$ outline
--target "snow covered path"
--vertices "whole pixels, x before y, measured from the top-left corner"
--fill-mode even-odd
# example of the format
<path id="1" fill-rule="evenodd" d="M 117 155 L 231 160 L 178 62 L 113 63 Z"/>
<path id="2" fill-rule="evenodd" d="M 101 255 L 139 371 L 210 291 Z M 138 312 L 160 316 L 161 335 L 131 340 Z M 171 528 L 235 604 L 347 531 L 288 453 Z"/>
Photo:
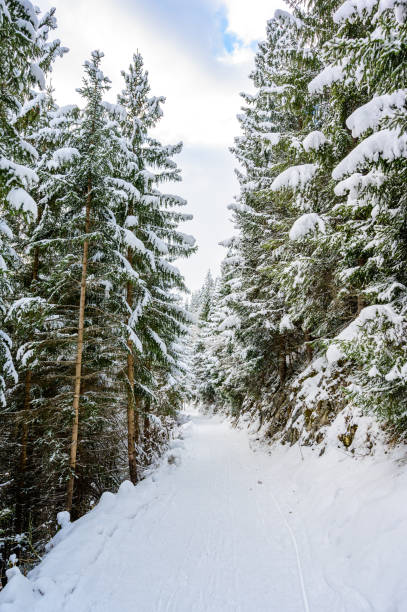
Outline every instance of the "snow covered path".
<path id="1" fill-rule="evenodd" d="M 27 579 L 16 573 L 0 596 L 0 612 L 310 612 L 404 612 L 407 608 L 406 591 L 397 583 L 385 584 L 375 599 L 389 603 L 373 605 L 369 593 L 369 580 L 376 580 L 374 572 L 369 579 L 356 554 L 356 567 L 341 550 L 341 539 L 347 532 L 350 545 L 359 546 L 356 533 L 346 525 L 347 515 L 340 501 L 329 504 L 335 496 L 326 488 L 327 500 L 313 499 L 314 491 L 303 508 L 290 509 L 295 500 L 291 478 L 295 469 L 275 469 L 274 459 L 261 449 L 256 452 L 250 449 L 247 432 L 234 429 L 218 418 L 193 415 L 191 422 L 184 426 L 184 441 L 175 441 L 166 461 L 158 471 L 135 488 L 129 483 L 123 483 L 117 495 L 105 493 L 97 507 L 82 519 L 66 527 L 57 535 L 53 549 Z M 314 476 L 308 480 L 304 473 L 295 486 L 300 488 L 304 476 L 302 495 L 306 497 Z M 315 461 L 310 455 L 309 464 L 330 469 L 325 459 Z M 298 449 L 287 454 L 302 468 Z M 402 564 L 403 556 L 394 555 L 394 544 L 389 546 L 396 563 Z M 359 589 L 358 583 L 368 580 L 364 595 Z M 378 550 L 385 567 L 390 561 Z M 386 582 L 385 572 L 378 566 L 379 574 Z M 321 514 L 334 506 L 336 513 Z M 356 461 L 346 458 L 357 470 Z M 319 495 L 324 494 L 324 488 L 318 487 Z M 400 579 L 405 574 L 400 566 Z M 313 511 L 313 502 L 320 512 Z"/>

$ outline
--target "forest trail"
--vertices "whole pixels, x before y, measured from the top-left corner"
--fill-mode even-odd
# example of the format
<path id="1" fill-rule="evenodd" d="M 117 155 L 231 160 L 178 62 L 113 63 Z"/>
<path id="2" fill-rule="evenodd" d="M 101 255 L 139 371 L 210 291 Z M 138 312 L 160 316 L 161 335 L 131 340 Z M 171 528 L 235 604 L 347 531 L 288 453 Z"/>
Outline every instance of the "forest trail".
<path id="1" fill-rule="evenodd" d="M 136 487 L 124 482 L 117 495 L 105 493 L 94 510 L 75 523 L 66 525 L 55 538 L 52 550 L 27 579 L 17 573 L 0 596 L 0 612 L 185 612 L 342 612 L 403 611 L 407 608 L 393 601 L 394 607 L 381 607 L 390 592 L 403 603 L 405 588 L 395 583 L 394 570 L 386 577 L 389 553 L 398 568 L 395 542 L 387 544 L 382 552 L 374 542 L 376 557 L 383 559 L 383 567 L 376 567 L 383 583 L 375 597 L 378 607 L 371 602 L 372 591 L 379 583 L 373 565 L 365 567 L 366 542 L 373 541 L 358 522 L 360 513 L 363 526 L 376 511 L 382 521 L 383 514 L 374 484 L 368 487 L 366 505 L 361 492 L 359 506 L 351 505 L 351 520 L 348 515 L 352 488 L 341 502 L 343 487 L 328 489 L 337 466 L 336 480 L 347 471 L 342 483 L 360 490 L 360 478 L 369 479 L 370 463 L 358 468 L 354 460 L 344 460 L 334 455 L 330 465 L 309 452 L 308 460 L 303 461 L 297 449 L 283 449 L 270 457 L 264 448 L 251 448 L 247 431 L 232 428 L 229 422 L 193 413 L 189 422 L 182 426 L 182 439 L 174 440 L 161 467 Z M 291 466 L 285 465 L 281 458 L 291 457 Z M 296 484 L 290 477 L 299 469 Z M 362 534 L 362 545 L 356 540 Z"/>
<path id="2" fill-rule="evenodd" d="M 107 495 L 102 500 L 103 517 L 97 517 L 99 507 L 84 520 L 77 523 L 70 535 L 53 550 L 40 567 L 41 576 L 47 576 L 47 564 L 59 585 L 44 585 L 44 595 L 36 601 L 35 612 L 134 612 L 259 612 L 264 611 L 309 612 L 296 546 L 271 493 L 272 485 L 267 479 L 265 463 L 269 458 L 261 453 L 255 454 L 249 447 L 247 435 L 216 418 L 194 414 L 185 428 L 184 450 L 173 449 L 169 465 L 159 471 L 147 485 L 143 483 L 135 489 L 123 486 L 117 498 Z"/>

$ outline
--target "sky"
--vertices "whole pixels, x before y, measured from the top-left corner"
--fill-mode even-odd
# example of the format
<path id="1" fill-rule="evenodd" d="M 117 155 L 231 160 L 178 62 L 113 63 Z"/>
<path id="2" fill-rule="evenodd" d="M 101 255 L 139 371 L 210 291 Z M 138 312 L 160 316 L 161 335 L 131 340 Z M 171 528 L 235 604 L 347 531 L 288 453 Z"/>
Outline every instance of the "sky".
<path id="1" fill-rule="evenodd" d="M 267 19 L 271 18 L 277 8 L 285 8 L 282 0 L 161 0 L 38 0 L 43 11 L 55 6 L 58 23 L 57 36 L 70 51 L 55 63 L 52 78 L 58 104 L 80 102 L 76 89 L 81 85 L 82 65 L 94 48 L 104 51 L 103 71 L 112 80 L 112 88 L 107 97 L 113 102 L 122 85 L 120 71 L 127 68 L 135 51 L 141 52 L 150 80 L 152 95 L 165 95 L 164 116 L 155 134 L 165 144 L 184 143 L 183 151 L 176 159 L 183 172 L 183 183 L 169 186 L 168 190 L 189 200 L 186 212 L 194 214 L 194 219 L 183 226 L 181 230 L 195 236 L 199 248 L 197 254 L 177 264 L 185 276 L 187 285 L 193 291 L 201 286 L 208 269 L 217 275 L 224 251 L 219 242 L 233 235 L 234 230 L 227 207 L 239 191 L 234 172 L 236 163 L 229 149 L 240 132 L 236 117 L 241 105 L 240 92 L 252 90 L 249 78 L 257 43 L 264 38 Z"/>

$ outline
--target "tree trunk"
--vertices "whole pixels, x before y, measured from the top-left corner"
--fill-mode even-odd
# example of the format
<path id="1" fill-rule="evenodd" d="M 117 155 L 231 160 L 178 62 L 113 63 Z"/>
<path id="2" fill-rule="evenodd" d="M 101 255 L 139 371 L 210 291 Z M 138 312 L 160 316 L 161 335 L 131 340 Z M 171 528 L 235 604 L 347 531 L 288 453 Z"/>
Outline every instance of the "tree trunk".
<path id="1" fill-rule="evenodd" d="M 22 426 L 21 435 L 21 444 L 17 491 L 16 500 L 16 509 L 15 513 L 16 521 L 16 533 L 22 533 L 25 529 L 25 515 L 24 511 L 25 499 L 25 487 L 26 479 L 25 474 L 27 466 L 27 459 L 28 455 L 27 451 L 28 443 L 28 434 L 29 430 L 28 421 L 28 414 L 30 406 L 31 370 L 27 370 L 25 378 L 24 391 L 24 405 Z"/>
<path id="2" fill-rule="evenodd" d="M 359 315 L 361 311 L 364 307 L 364 300 L 361 294 L 358 294 L 357 299 L 357 315 Z"/>
<path id="3" fill-rule="evenodd" d="M 308 362 L 310 363 L 312 360 L 313 354 L 313 350 L 311 345 L 310 344 L 311 337 L 309 332 L 307 329 L 305 332 L 306 353 Z"/>
<path id="4" fill-rule="evenodd" d="M 148 461 L 150 460 L 151 444 L 151 439 L 150 424 L 149 415 L 146 409 L 144 416 L 143 423 L 143 449 L 148 459 Z"/>
<path id="5" fill-rule="evenodd" d="M 32 374 L 30 369 L 27 369 L 25 377 L 24 388 L 23 415 L 19 471 L 19 484 L 16 503 L 16 526 L 17 532 L 23 532 L 25 527 L 24 522 L 24 500 L 25 474 L 27 468 L 28 446 L 28 436 L 29 432 L 28 419 L 31 401 L 31 384 Z M 38 280 L 39 266 L 39 250 L 37 246 L 34 251 L 31 280 L 30 284 Z M 38 212 L 38 222 L 41 221 L 43 209 L 41 205 Z"/>
<path id="6" fill-rule="evenodd" d="M 134 384 L 135 380 L 134 373 L 134 366 L 135 368 L 133 349 L 133 343 L 130 338 L 127 343 L 128 348 L 127 359 L 128 396 L 127 405 L 128 444 L 128 459 L 130 480 L 135 485 L 138 481 L 138 472 L 136 448 L 136 424 L 135 405 Z M 128 280 L 127 285 L 127 304 L 132 311 L 134 299 L 132 283 Z M 133 264 L 133 252 L 131 248 L 128 248 L 127 259 L 131 267 Z"/>
<path id="7" fill-rule="evenodd" d="M 278 368 L 279 372 L 279 376 L 281 385 L 283 385 L 285 381 L 286 377 L 287 369 L 286 359 L 286 355 L 285 340 L 284 336 L 280 336 L 280 338 L 279 345 L 280 343 L 279 352 L 279 364 Z"/>
<path id="8" fill-rule="evenodd" d="M 86 238 L 83 245 L 82 268 L 80 295 L 78 328 L 77 347 L 74 388 L 73 407 L 74 418 L 72 428 L 69 469 L 70 467 L 70 476 L 68 484 L 66 509 L 71 512 L 72 506 L 74 487 L 78 440 L 79 420 L 79 413 L 81 382 L 84 329 L 86 288 L 87 280 L 88 254 L 89 242 Z M 89 178 L 86 205 L 86 210 L 85 233 L 88 234 L 90 225 L 91 193 L 91 181 Z"/>
<path id="9" fill-rule="evenodd" d="M 128 390 L 127 413 L 128 437 L 128 459 L 130 480 L 135 485 L 138 481 L 138 476 L 136 450 L 136 428 L 135 409 L 134 386 L 134 358 L 132 352 L 132 345 L 131 341 L 128 341 L 128 350 L 129 350 L 127 358 L 128 380 Z"/>
<path id="10" fill-rule="evenodd" d="M 362 294 L 358 294 L 357 297 L 357 314 L 358 316 L 363 308 L 364 308 L 365 304 Z M 365 265 L 366 263 L 366 258 L 362 257 L 358 259 L 358 266 L 361 267 Z"/>

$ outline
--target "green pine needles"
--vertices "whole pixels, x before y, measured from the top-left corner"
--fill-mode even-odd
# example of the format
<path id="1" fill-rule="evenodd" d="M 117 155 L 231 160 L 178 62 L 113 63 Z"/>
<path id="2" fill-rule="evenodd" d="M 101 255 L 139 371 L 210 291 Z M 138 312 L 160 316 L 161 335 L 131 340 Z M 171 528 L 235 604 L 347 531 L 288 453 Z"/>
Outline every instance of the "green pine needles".
<path id="1" fill-rule="evenodd" d="M 267 38 L 259 46 L 252 75 L 255 94 L 243 94 L 244 107 L 239 118 L 242 130 L 233 150 L 239 164 L 238 174 L 241 190 L 233 207 L 237 235 L 226 243 L 228 251 L 207 317 L 201 318 L 197 345 L 196 386 L 198 400 L 239 417 L 247 413 L 267 426 L 268 434 L 290 442 L 323 443 L 325 428 L 345 409 L 347 425 L 357 424 L 360 414 L 374 414 L 399 437 L 406 434 L 406 412 L 405 399 L 407 379 L 406 344 L 406 208 L 405 185 L 407 164 L 406 105 L 406 9 L 403 3 L 314 2 L 292 2 L 292 14 L 280 10 L 267 24 Z"/>
<path id="2" fill-rule="evenodd" d="M 29 0 L 6 0 L 0 4 L 0 21 L 2 50 L 0 124 L 0 192 L 2 207 L 0 230 L 0 310 L 3 318 L 0 334 L 0 375 L 1 425 L 0 473 L 6 485 L 1 489 L 7 513 L 2 514 L 3 558 L 16 551 L 22 563 L 34 561 L 33 555 L 55 531 L 55 514 L 60 510 L 69 509 L 74 519 L 88 510 L 105 489 L 114 489 L 126 477 L 136 484 L 166 446 L 187 393 L 184 338 L 189 332 L 191 316 L 183 307 L 184 280 L 174 262 L 195 252 L 194 239 L 179 230 L 179 224 L 191 217 L 181 211 L 187 202 L 164 189 L 166 184 L 182 180 L 175 159 L 183 144 L 164 145 L 150 134 L 163 115 L 164 98 L 152 96 L 141 54 L 135 54 L 128 71 L 122 73 L 124 85 L 115 105 L 104 100 L 111 82 L 103 73 L 103 52 L 94 51 L 84 65 L 80 105 L 57 106 L 46 78 L 54 60 L 66 52 L 58 41 L 49 42 L 48 36 L 56 27 L 54 11 L 42 16 Z"/>

